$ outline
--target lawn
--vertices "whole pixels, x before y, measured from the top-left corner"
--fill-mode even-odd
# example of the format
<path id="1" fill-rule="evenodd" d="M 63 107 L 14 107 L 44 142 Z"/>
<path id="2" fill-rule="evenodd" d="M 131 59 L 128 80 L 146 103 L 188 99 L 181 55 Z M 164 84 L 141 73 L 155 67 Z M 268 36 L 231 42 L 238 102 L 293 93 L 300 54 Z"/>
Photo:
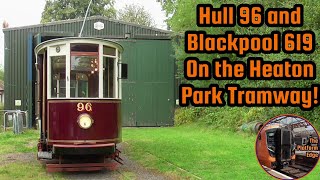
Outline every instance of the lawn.
<path id="1" fill-rule="evenodd" d="M 30 130 L 18 135 L 13 133 L 12 130 L 0 133 L 0 155 L 10 153 L 21 153 L 32 152 L 36 152 L 36 148 L 38 137 L 39 139 L 38 131 L 32 130 Z"/>
<path id="2" fill-rule="evenodd" d="M 34 130 L 29 130 L 19 135 L 13 134 L 13 131 L 0 132 L 0 180 L 23 179 L 37 180 L 48 179 L 62 179 L 61 174 L 57 173 L 58 174 L 48 174 L 45 169 L 35 158 L 35 154 L 37 150 L 37 143 L 39 136 L 38 131 Z M 10 160 L 9 162 L 7 156 L 11 156 Z"/>
<path id="3" fill-rule="evenodd" d="M 256 159 L 254 148 L 255 136 L 244 133 L 237 133 L 206 128 L 199 125 L 189 125 L 185 126 L 160 128 L 123 128 L 123 139 L 124 153 L 132 159 L 153 170 L 159 171 L 174 178 L 193 179 L 257 179 L 261 180 L 266 179 L 273 179 L 264 172 L 260 167 Z M 33 156 L 28 158 L 29 160 L 21 160 L 18 155 L 23 154 L 31 155 L 36 153 L 36 147 L 38 136 L 38 131 L 31 130 L 19 135 L 15 135 L 11 132 L 0 132 L 0 179 L 63 179 L 63 174 L 50 174 L 46 173 L 45 168 L 38 163 Z M 320 168 L 318 166 L 313 172 L 304 179 L 319 179 Z M 16 161 L 7 163 L 4 157 L 10 154 L 16 156 Z"/>
<path id="4" fill-rule="evenodd" d="M 197 125 L 184 126 L 167 128 L 125 128 L 123 131 L 123 138 L 124 142 L 128 143 L 126 151 L 130 156 L 147 167 L 161 171 L 169 175 L 190 177 L 188 178 L 195 179 L 201 178 L 206 179 L 274 179 L 266 174 L 259 165 L 256 159 L 254 148 L 255 139 L 255 135 L 208 129 Z M 319 165 L 313 172 L 303 179 L 319 179 Z"/>

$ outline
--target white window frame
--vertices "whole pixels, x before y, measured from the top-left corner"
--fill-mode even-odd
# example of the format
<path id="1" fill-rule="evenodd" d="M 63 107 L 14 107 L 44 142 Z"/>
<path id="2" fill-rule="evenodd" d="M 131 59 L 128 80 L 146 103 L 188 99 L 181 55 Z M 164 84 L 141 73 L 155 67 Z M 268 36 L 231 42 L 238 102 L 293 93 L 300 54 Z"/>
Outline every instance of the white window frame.
<path id="1" fill-rule="evenodd" d="M 67 49 L 66 48 L 67 53 L 65 54 L 67 54 L 66 59 L 66 98 L 70 98 L 70 86 L 71 84 L 70 85 L 71 80 L 70 79 L 71 75 L 70 77 L 71 69 L 71 56 L 70 47 L 70 43 L 68 43 L 70 42 L 66 43 Z"/>
<path id="2" fill-rule="evenodd" d="M 51 87 L 52 74 L 51 71 L 51 57 L 52 57 L 54 56 L 50 56 L 50 49 L 51 48 L 47 47 L 47 75 L 48 73 L 47 80 L 47 95 L 48 99 L 49 99 L 53 98 L 51 96 L 51 90 L 52 92 Z M 55 98 L 53 99 L 57 99 L 59 98 Z"/>
<path id="3" fill-rule="evenodd" d="M 60 56 L 66 56 L 66 78 L 65 76 L 66 84 L 66 97 L 61 98 L 57 97 L 51 97 L 51 85 L 52 81 L 51 62 L 51 57 L 58 56 L 56 55 L 51 55 L 50 51 L 50 47 L 55 46 L 57 46 L 57 44 L 53 44 L 49 46 L 47 46 L 47 99 L 79 99 L 83 100 L 92 99 L 113 99 L 117 100 L 122 98 L 121 85 L 121 78 L 120 80 L 121 70 L 119 65 L 120 59 L 120 53 L 119 49 L 111 44 L 105 43 L 100 43 L 88 41 L 89 42 L 83 42 L 74 41 L 70 42 L 67 42 L 63 44 L 66 45 L 66 53 L 59 55 Z M 71 44 L 76 44 L 78 43 L 82 43 L 95 44 L 99 45 L 99 54 L 98 58 L 99 68 L 98 66 L 99 74 L 99 92 L 98 97 L 94 98 L 90 97 L 82 97 L 80 98 L 70 97 L 71 73 Z M 114 93 L 115 93 L 113 98 L 107 98 L 103 97 L 104 92 L 103 71 L 103 58 L 105 57 L 114 58 L 114 87 L 115 85 Z M 103 52 L 103 46 L 108 46 L 106 47 L 114 48 L 116 52 L 116 56 L 108 55 L 104 55 Z"/>
<path id="4" fill-rule="evenodd" d="M 122 99 L 122 79 L 119 77 L 121 77 L 122 69 L 121 70 L 120 65 L 122 62 L 122 55 L 117 48 L 117 69 L 116 67 L 117 71 L 117 83 L 119 84 L 118 89 L 118 98 L 121 99 Z"/>
<path id="5" fill-rule="evenodd" d="M 119 88 L 119 84 L 117 80 L 119 76 L 118 75 L 118 70 L 117 66 L 118 62 L 118 50 L 117 48 L 110 45 L 101 44 L 103 45 L 101 46 L 102 52 L 102 58 L 101 69 L 103 70 L 104 57 L 110 58 L 114 59 L 114 72 L 113 70 L 114 78 L 114 88 L 115 86 L 114 92 L 115 94 L 113 98 L 105 98 L 103 97 L 104 91 L 104 81 L 102 84 L 102 88 L 100 92 L 102 92 L 102 98 L 105 99 L 122 99 L 119 96 L 118 92 L 120 87 Z M 111 55 L 104 55 L 103 52 L 103 46 L 108 46 L 106 47 L 114 48 L 116 52 L 116 54 L 115 56 Z M 103 80 L 103 73 L 102 71 L 102 76 L 100 76 L 102 82 Z"/>

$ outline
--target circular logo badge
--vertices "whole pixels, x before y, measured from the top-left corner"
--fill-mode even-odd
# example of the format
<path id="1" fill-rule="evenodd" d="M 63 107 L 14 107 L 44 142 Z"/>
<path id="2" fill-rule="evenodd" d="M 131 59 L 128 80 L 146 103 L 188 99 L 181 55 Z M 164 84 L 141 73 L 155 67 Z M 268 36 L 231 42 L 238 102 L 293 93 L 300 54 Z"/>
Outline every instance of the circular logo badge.
<path id="1" fill-rule="evenodd" d="M 317 163 L 319 158 L 319 136 L 316 130 L 309 121 L 304 118 L 294 115 L 282 115 L 273 118 L 266 123 L 264 125 L 260 130 L 257 136 L 256 143 L 256 154 L 258 161 L 263 169 L 269 174 L 279 179 L 297 179 L 307 175 L 307 174 L 313 170 Z"/>

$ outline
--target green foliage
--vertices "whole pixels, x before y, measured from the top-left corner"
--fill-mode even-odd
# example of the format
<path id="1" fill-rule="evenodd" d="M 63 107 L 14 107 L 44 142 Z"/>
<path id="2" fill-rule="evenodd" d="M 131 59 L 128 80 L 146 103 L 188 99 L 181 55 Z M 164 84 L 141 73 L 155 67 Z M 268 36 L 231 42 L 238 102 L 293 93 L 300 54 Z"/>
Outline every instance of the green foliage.
<path id="1" fill-rule="evenodd" d="M 198 120 L 204 122 L 208 125 L 215 128 L 228 129 L 232 131 L 236 130 L 242 123 L 243 121 L 243 115 L 246 113 L 247 109 L 241 108 L 236 108 L 227 107 L 223 108 L 206 108 L 203 114 Z"/>
<path id="2" fill-rule="evenodd" d="M 236 34 L 269 34 L 273 31 L 277 30 L 282 32 L 293 28 L 272 28 L 265 26 L 254 28 L 251 27 L 247 28 L 237 26 L 235 27 L 221 27 L 217 28 L 197 27 L 196 22 L 196 4 L 205 3 L 213 4 L 214 7 L 220 7 L 220 5 L 227 2 L 219 1 L 214 1 L 208 0 L 196 1 L 188 0 L 184 1 L 178 0 L 169 0 L 162 3 L 164 11 L 166 10 L 168 17 L 167 21 L 175 34 L 173 34 L 181 37 L 184 36 L 184 32 L 188 30 L 204 30 L 209 34 L 224 34 L 225 31 L 230 30 L 235 31 Z M 239 60 L 246 60 L 247 57 L 252 56 L 262 57 L 266 60 L 276 61 L 288 58 L 295 60 L 312 60 L 319 64 L 319 49 L 311 55 L 299 54 L 295 54 L 289 55 L 284 53 L 276 54 L 262 54 L 254 55 L 250 54 L 243 58 L 236 57 L 235 54 L 186 54 L 184 50 L 184 38 L 179 38 L 174 46 L 176 54 L 178 69 L 178 75 L 183 79 L 183 62 L 187 56 L 195 56 L 202 60 L 210 61 L 217 58 L 226 57 L 230 58 L 232 61 Z M 289 2 L 279 1 L 280 2 L 270 1 L 265 1 L 262 3 L 266 9 L 270 7 L 285 7 L 292 8 L 294 4 L 300 3 L 304 4 L 304 26 L 300 28 L 294 28 L 296 30 L 306 30 L 304 29 L 313 30 L 316 34 L 318 41 L 319 39 L 319 31 L 320 25 L 319 21 L 320 17 L 320 5 L 316 4 L 311 0 L 301 0 L 303 1 L 294 0 Z M 313 81 L 300 81 L 288 81 L 284 83 L 281 81 L 261 81 L 259 86 L 272 87 L 280 86 L 303 87 L 311 85 Z M 256 81 L 219 81 L 211 80 L 206 83 L 202 82 L 200 84 L 196 81 L 191 83 L 197 86 L 215 83 L 224 86 L 224 84 L 232 82 L 247 86 L 256 87 L 257 83 Z M 254 0 L 249 0 L 245 1 L 228 1 L 229 4 L 233 3 L 237 5 L 243 3 L 258 3 Z"/>
<path id="3" fill-rule="evenodd" d="M 145 10 L 143 6 L 131 4 L 129 5 L 125 5 L 125 7 L 121 10 L 118 13 L 118 19 L 123 21 L 137 24 L 151 27 L 155 27 L 155 23 L 150 14 Z"/>
<path id="4" fill-rule="evenodd" d="M 205 124 L 207 126 L 209 126 L 213 128 L 219 128 L 228 129 L 232 131 L 234 131 L 245 122 L 252 121 L 245 118 L 247 113 L 252 109 L 255 109 L 253 108 L 249 109 L 249 108 L 236 107 L 232 108 L 232 107 L 210 108 L 193 108 L 189 107 L 191 108 L 181 108 L 177 110 L 176 109 L 175 118 L 175 125 L 179 125 L 186 124 L 193 122 L 201 122 Z"/>
<path id="5" fill-rule="evenodd" d="M 190 83 L 197 87 L 207 87 L 211 84 L 217 84 L 223 88 L 228 83 L 236 83 L 243 87 L 277 87 L 282 88 L 299 87 L 304 88 L 309 87 L 313 84 L 320 84 L 319 77 L 315 80 L 269 80 L 251 81 L 247 79 L 243 80 L 232 80 L 218 81 L 214 79 L 203 81 L 193 80 L 195 81 L 186 81 L 183 76 L 183 63 L 186 57 L 197 57 L 201 60 L 205 60 L 210 62 L 214 59 L 224 57 L 228 57 L 232 61 L 239 60 L 246 61 L 247 57 L 262 57 L 268 61 L 280 61 L 286 58 L 292 59 L 294 61 L 299 60 L 303 61 L 310 60 L 315 62 L 317 66 L 317 73 L 320 69 L 320 59 L 319 46 L 316 47 L 316 51 L 312 55 L 300 54 L 287 54 L 283 53 L 275 54 L 249 54 L 244 58 L 240 58 L 233 54 L 186 54 L 184 48 L 184 32 L 188 30 L 203 30 L 210 34 L 223 34 L 228 30 L 235 31 L 236 34 L 268 34 L 276 30 L 282 32 L 286 30 L 311 30 L 315 32 L 316 36 L 316 42 L 320 41 L 320 4 L 312 0 L 273 1 L 271 0 L 261 1 L 251 0 L 239 1 L 233 0 L 225 1 L 199 0 L 201 1 L 185 0 L 167 0 L 161 2 L 163 8 L 167 14 L 167 21 L 170 27 L 174 32 L 174 37 L 178 37 L 173 40 L 178 69 L 177 76 L 181 78 L 183 83 Z M 262 27 L 254 28 L 251 27 L 247 28 L 237 26 L 233 27 L 198 27 L 196 24 L 196 8 L 197 4 L 211 4 L 216 8 L 225 3 L 238 5 L 244 3 L 252 4 L 259 3 L 264 5 L 265 10 L 268 8 L 282 7 L 291 8 L 296 4 L 304 4 L 304 23 L 303 27 L 294 28 L 268 27 L 264 25 Z M 267 107 L 259 108 L 233 107 L 235 108 L 227 107 L 219 108 L 203 108 L 201 117 L 196 118 L 214 127 L 219 127 L 235 129 L 243 123 L 259 120 L 265 121 L 279 114 L 296 114 L 304 117 L 313 122 L 315 126 L 320 127 L 320 109 L 316 108 L 311 111 L 303 111 L 299 108 L 285 107 Z M 181 114 L 188 114 L 188 117 L 193 117 L 192 112 L 192 108 L 181 109 L 188 112 L 178 112 Z M 177 124 L 184 122 L 181 118 L 176 120 Z"/>
<path id="6" fill-rule="evenodd" d="M 304 117 L 308 120 L 314 125 L 316 129 L 320 129 L 320 117 L 319 110 L 315 109 L 311 111 L 300 111 L 299 109 L 292 107 L 230 107 L 226 106 L 226 107 L 197 108 L 190 107 L 188 108 L 181 108 L 176 111 L 175 118 L 175 125 L 188 124 L 192 122 L 200 122 L 212 128 L 227 129 L 231 131 L 238 131 L 239 127 L 246 123 L 253 122 L 259 122 L 264 123 L 270 119 L 276 116 L 283 114 L 293 114 Z"/>
<path id="7" fill-rule="evenodd" d="M 193 122 L 195 122 L 199 116 L 200 115 L 199 108 L 180 108 L 175 111 L 175 124 L 178 125 L 185 124 Z"/>
<path id="8" fill-rule="evenodd" d="M 91 0 L 84 0 L 86 1 L 80 0 L 46 0 L 46 2 L 44 10 L 42 13 L 41 23 L 45 23 L 54 21 L 63 20 L 73 19 L 85 17 L 85 14 L 90 1 Z M 93 0 L 92 4 L 91 4 L 88 16 L 106 16 L 104 17 L 114 18 L 116 15 L 116 11 L 114 7 L 113 8 L 114 2 L 114 0 Z"/>

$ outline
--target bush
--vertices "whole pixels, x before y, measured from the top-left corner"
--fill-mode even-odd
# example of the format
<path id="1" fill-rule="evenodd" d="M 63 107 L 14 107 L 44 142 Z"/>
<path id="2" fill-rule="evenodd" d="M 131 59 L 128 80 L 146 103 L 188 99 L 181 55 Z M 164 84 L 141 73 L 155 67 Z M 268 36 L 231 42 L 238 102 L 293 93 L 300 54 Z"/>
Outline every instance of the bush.
<path id="1" fill-rule="evenodd" d="M 206 114 L 200 118 L 200 121 L 204 121 L 206 124 L 215 128 L 221 128 L 234 129 L 242 123 L 244 114 L 246 113 L 246 109 L 242 108 L 237 108 L 226 107 L 222 108 L 206 108 Z"/>
<path id="2" fill-rule="evenodd" d="M 305 118 L 308 120 L 318 129 L 320 128 L 320 109 L 316 108 L 311 111 L 302 111 L 298 108 L 288 107 L 230 107 L 227 106 L 223 107 L 203 107 L 199 108 L 192 107 L 184 108 L 180 108 L 176 110 L 175 119 L 175 124 L 178 125 L 191 123 L 196 122 L 204 123 L 208 126 L 213 128 L 226 129 L 233 131 L 235 131 L 241 126 L 246 123 L 255 122 L 260 122 L 264 123 L 273 117 L 278 116 L 284 114 L 294 114 Z"/>
<path id="3" fill-rule="evenodd" d="M 175 119 L 175 125 L 188 124 L 188 123 L 197 122 L 202 122 L 209 126 L 216 128 L 226 128 L 234 130 L 235 129 L 243 123 L 243 118 L 248 108 L 237 108 L 225 107 L 221 108 L 217 107 L 207 108 L 198 108 L 190 107 L 188 108 L 180 108 L 176 110 Z"/>
<path id="4" fill-rule="evenodd" d="M 193 122 L 195 122 L 197 118 L 198 119 L 201 114 L 200 113 L 201 109 L 199 108 L 195 108 L 191 107 L 193 108 L 180 108 L 176 109 L 175 114 L 174 122 L 175 120 L 175 125 L 187 124 Z"/>

